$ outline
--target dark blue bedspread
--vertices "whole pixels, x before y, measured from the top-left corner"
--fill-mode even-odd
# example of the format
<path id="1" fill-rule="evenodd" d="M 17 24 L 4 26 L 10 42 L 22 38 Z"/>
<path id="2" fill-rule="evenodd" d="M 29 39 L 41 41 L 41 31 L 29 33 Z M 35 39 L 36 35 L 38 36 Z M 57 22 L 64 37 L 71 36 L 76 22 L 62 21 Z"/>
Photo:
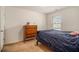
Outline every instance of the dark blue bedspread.
<path id="1" fill-rule="evenodd" d="M 79 36 L 73 36 L 69 35 L 69 33 L 63 31 L 53 30 L 42 30 L 44 31 L 39 31 L 39 33 L 37 35 L 37 40 L 40 41 L 41 40 L 42 42 L 42 40 L 48 43 L 49 44 L 49 48 L 50 46 L 53 50 L 54 48 L 54 51 L 58 51 L 61 52 L 59 51 L 66 52 L 75 52 L 79 51 Z"/>

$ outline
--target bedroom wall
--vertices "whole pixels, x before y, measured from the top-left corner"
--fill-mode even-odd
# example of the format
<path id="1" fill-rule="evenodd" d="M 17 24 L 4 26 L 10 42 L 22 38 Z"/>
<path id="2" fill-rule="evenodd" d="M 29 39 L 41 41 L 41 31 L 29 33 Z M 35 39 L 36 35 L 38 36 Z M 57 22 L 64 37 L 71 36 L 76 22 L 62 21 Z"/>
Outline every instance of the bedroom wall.
<path id="1" fill-rule="evenodd" d="M 62 30 L 69 31 L 79 31 L 79 7 L 67 7 L 67 8 L 60 10 L 57 11 L 52 13 L 47 14 L 47 25 L 48 29 L 52 29 L 53 27 L 52 21 L 53 23 L 52 17 L 55 16 L 62 16 Z"/>
<path id="2" fill-rule="evenodd" d="M 45 18 L 45 14 L 40 13 L 33 11 L 25 9 L 18 8 L 14 7 L 6 7 L 6 19 L 5 23 L 6 21 L 5 30 L 5 44 L 14 43 L 20 41 L 24 40 L 23 39 L 23 33 L 22 35 L 23 31 L 22 33 L 23 29 L 23 25 L 27 24 L 26 23 L 26 22 L 30 22 L 32 24 L 36 24 L 38 26 L 38 30 L 42 30 L 46 29 L 46 25 L 45 21 L 46 23 Z"/>

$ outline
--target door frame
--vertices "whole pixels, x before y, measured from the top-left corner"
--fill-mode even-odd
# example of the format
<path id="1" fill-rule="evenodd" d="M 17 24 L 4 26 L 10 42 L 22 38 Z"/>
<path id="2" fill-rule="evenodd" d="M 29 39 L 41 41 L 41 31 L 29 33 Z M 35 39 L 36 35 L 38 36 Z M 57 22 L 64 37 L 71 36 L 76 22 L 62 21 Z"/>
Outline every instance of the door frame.
<path id="1" fill-rule="evenodd" d="M 5 6 L 1 6 L 1 16 L 0 20 L 1 18 L 0 23 L 1 21 L 0 28 L 0 37 L 1 35 L 0 40 L 0 52 L 3 48 L 4 44 L 4 35 L 5 23 Z"/>

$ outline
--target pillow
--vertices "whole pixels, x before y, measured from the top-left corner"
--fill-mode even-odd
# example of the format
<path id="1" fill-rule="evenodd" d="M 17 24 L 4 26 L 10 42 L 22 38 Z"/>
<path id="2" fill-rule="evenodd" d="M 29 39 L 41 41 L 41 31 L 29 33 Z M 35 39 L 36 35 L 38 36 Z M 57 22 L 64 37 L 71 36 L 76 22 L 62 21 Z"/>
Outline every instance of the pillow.
<path id="1" fill-rule="evenodd" d="M 78 31 L 74 31 L 68 34 L 72 35 L 79 35 L 79 32 Z"/>

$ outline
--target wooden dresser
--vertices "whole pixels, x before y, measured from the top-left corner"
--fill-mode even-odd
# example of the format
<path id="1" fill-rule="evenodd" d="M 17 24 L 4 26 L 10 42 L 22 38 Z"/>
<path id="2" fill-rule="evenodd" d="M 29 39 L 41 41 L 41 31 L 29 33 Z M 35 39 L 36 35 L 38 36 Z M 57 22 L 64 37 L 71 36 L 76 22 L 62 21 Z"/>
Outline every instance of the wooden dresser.
<path id="1" fill-rule="evenodd" d="M 35 39 L 37 34 L 37 25 L 27 25 L 23 26 L 23 29 L 24 41 L 26 40 Z"/>

